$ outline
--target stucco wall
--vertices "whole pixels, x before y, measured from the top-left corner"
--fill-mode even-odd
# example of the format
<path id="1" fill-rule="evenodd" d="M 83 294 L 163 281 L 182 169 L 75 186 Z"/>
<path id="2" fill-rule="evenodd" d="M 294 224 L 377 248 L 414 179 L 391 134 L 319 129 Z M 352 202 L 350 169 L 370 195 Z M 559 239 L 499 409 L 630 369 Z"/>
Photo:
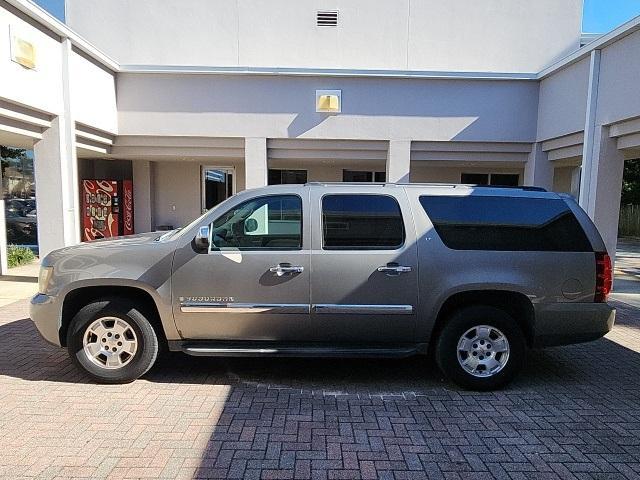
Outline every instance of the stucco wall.
<path id="1" fill-rule="evenodd" d="M 110 133 L 117 133 L 117 116 L 115 82 L 115 74 L 99 66 L 94 62 L 75 52 L 71 52 L 70 65 L 71 103 L 76 121 Z"/>
<path id="2" fill-rule="evenodd" d="M 33 22 L 11 8 L 7 7 L 0 10 L 0 97 L 53 115 L 60 115 L 64 111 L 63 88 L 65 50 L 59 39 L 41 27 L 36 28 Z M 114 75 L 79 53 L 72 51 L 69 60 L 69 76 L 72 108 L 75 120 L 95 128 L 112 133 L 117 132 L 117 113 Z M 36 52 L 36 66 L 33 70 L 25 68 L 11 60 L 9 35 L 15 35 L 33 44 Z"/>
<path id="3" fill-rule="evenodd" d="M 409 68 L 420 70 L 442 70 L 536 72 L 558 59 L 579 48 L 582 16 L 582 0 L 482 0 L 411 0 L 409 55 Z"/>
<path id="4" fill-rule="evenodd" d="M 636 32 L 603 49 L 601 56 L 601 65 L 597 111 L 597 124 L 608 124 L 625 119 L 637 117 L 640 113 L 640 32 Z"/>
<path id="5" fill-rule="evenodd" d="M 553 186 L 553 191 L 557 192 L 566 193 L 572 193 L 572 176 L 574 171 L 576 167 L 567 166 L 569 167 L 559 167 L 554 169 Z"/>
<path id="6" fill-rule="evenodd" d="M 177 228 L 186 224 L 201 214 L 201 204 L 202 200 L 201 193 L 201 169 L 205 166 L 222 166 L 235 168 L 235 181 L 236 193 L 245 189 L 245 177 L 244 164 L 220 160 L 208 162 L 182 161 L 165 161 L 153 162 L 152 173 L 152 204 L 151 208 L 154 228 L 160 225 L 172 225 Z"/>
<path id="7" fill-rule="evenodd" d="M 119 133 L 125 135 L 190 135 L 228 137 L 368 139 L 409 138 L 419 140 L 516 141 L 526 142 L 535 140 L 538 102 L 538 83 L 531 81 L 491 81 L 352 78 L 194 75 L 120 74 L 117 80 L 119 124 Z M 315 113 L 315 89 L 342 89 L 343 111 L 338 115 Z"/>
<path id="8" fill-rule="evenodd" d="M 176 228 L 180 227 L 201 214 L 201 189 L 200 164 L 193 162 L 156 162 L 153 169 L 154 201 L 154 227 L 161 225 L 172 225 Z"/>
<path id="9" fill-rule="evenodd" d="M 588 91 L 590 64 L 590 60 L 588 57 L 551 75 L 540 82 L 540 88 L 538 122 L 538 140 L 545 140 L 584 130 Z"/>
<path id="10" fill-rule="evenodd" d="M 579 46 L 582 11 L 582 0 L 450 0 L 332 0 L 183 0 L 176 2 L 161 0 L 67 0 L 67 24 L 122 64 L 297 67 L 464 71 L 536 72 Z M 339 9 L 339 26 L 335 28 L 316 27 L 316 10 Z"/>
<path id="11" fill-rule="evenodd" d="M 60 42 L 25 20 L 25 16 L 18 15 L 11 9 L 0 8 L 0 97 L 18 103 L 53 114 L 58 114 L 63 110 L 62 91 L 62 48 Z M 36 48 L 36 68 L 29 70 L 11 60 L 10 45 L 10 32 L 27 41 L 31 42 Z"/>

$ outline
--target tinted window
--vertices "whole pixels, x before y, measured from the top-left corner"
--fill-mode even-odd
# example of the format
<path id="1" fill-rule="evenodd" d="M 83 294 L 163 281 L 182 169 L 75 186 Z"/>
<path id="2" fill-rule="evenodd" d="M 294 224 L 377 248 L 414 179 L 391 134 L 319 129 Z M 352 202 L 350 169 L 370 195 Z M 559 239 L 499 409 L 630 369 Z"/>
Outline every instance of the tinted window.
<path id="1" fill-rule="evenodd" d="M 377 182 L 386 182 L 386 172 L 382 171 L 383 172 L 378 171 L 374 173 L 374 181 Z"/>
<path id="2" fill-rule="evenodd" d="M 211 229 L 212 249 L 225 249 L 229 248 L 245 250 L 286 249 L 300 249 L 302 245 L 302 203 L 300 197 L 292 195 L 281 195 L 256 198 L 243 203 L 229 211 L 213 222 Z"/>
<path id="3" fill-rule="evenodd" d="M 365 171 L 343 170 L 343 182 L 347 182 L 351 183 L 356 182 L 364 182 L 369 183 L 373 181 L 378 182 L 386 182 L 386 171 Z"/>
<path id="4" fill-rule="evenodd" d="M 488 185 L 489 181 L 489 176 L 490 175 L 485 174 L 461 173 L 461 183 L 465 184 L 482 185 Z"/>
<path id="5" fill-rule="evenodd" d="M 466 184 L 481 185 L 504 186 L 519 186 L 519 174 L 502 174 L 494 173 L 490 174 L 474 173 L 461 173 L 461 183 Z"/>
<path id="6" fill-rule="evenodd" d="M 393 197 L 378 195 L 325 195 L 322 200 L 323 244 L 325 249 L 392 249 L 400 247 L 404 242 L 404 226 L 399 205 Z"/>
<path id="7" fill-rule="evenodd" d="M 307 170 L 296 170 L 274 169 L 268 169 L 268 185 L 291 184 L 303 184 L 307 182 Z"/>
<path id="8" fill-rule="evenodd" d="M 543 251 L 570 251 L 581 252 L 592 251 L 592 247 L 579 223 L 565 202 L 560 199 L 520 198 L 488 196 L 449 197 L 445 196 L 422 196 L 420 201 L 441 239 L 449 248 L 461 250 Z"/>
<path id="9" fill-rule="evenodd" d="M 491 174 L 490 184 L 494 186 L 518 186 L 519 182 L 519 174 Z"/>
<path id="10" fill-rule="evenodd" d="M 373 182 L 373 172 L 369 171 L 361 171 L 343 170 L 343 182 Z"/>

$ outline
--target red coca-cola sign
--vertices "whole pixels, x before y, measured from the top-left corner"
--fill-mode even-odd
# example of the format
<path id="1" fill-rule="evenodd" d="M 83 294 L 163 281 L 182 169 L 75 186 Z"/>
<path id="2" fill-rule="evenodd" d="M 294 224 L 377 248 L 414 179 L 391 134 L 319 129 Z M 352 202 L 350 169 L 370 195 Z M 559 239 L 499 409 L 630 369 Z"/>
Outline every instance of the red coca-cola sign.
<path id="1" fill-rule="evenodd" d="M 123 188 L 123 235 L 129 235 L 134 233 L 133 203 L 133 186 L 131 180 L 125 180 L 122 182 Z"/>

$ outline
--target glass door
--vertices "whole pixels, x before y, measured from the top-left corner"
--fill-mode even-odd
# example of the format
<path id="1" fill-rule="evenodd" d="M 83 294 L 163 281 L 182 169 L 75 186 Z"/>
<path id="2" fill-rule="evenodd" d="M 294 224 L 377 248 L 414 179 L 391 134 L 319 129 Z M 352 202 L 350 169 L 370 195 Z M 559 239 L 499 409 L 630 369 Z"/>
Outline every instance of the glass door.
<path id="1" fill-rule="evenodd" d="M 203 213 L 217 205 L 235 193 L 235 181 L 234 168 L 230 167 L 202 167 L 202 211 Z"/>

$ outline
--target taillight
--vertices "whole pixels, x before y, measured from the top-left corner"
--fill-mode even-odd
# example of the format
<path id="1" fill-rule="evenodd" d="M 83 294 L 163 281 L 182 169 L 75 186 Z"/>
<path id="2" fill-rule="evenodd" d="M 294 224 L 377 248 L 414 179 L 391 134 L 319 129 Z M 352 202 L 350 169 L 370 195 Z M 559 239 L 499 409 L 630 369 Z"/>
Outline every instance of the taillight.
<path id="1" fill-rule="evenodd" d="M 611 291 L 613 278 L 612 275 L 612 269 L 611 260 L 608 254 L 604 252 L 595 252 L 596 266 L 596 273 L 595 302 L 602 303 L 606 302 L 608 296 Z"/>

